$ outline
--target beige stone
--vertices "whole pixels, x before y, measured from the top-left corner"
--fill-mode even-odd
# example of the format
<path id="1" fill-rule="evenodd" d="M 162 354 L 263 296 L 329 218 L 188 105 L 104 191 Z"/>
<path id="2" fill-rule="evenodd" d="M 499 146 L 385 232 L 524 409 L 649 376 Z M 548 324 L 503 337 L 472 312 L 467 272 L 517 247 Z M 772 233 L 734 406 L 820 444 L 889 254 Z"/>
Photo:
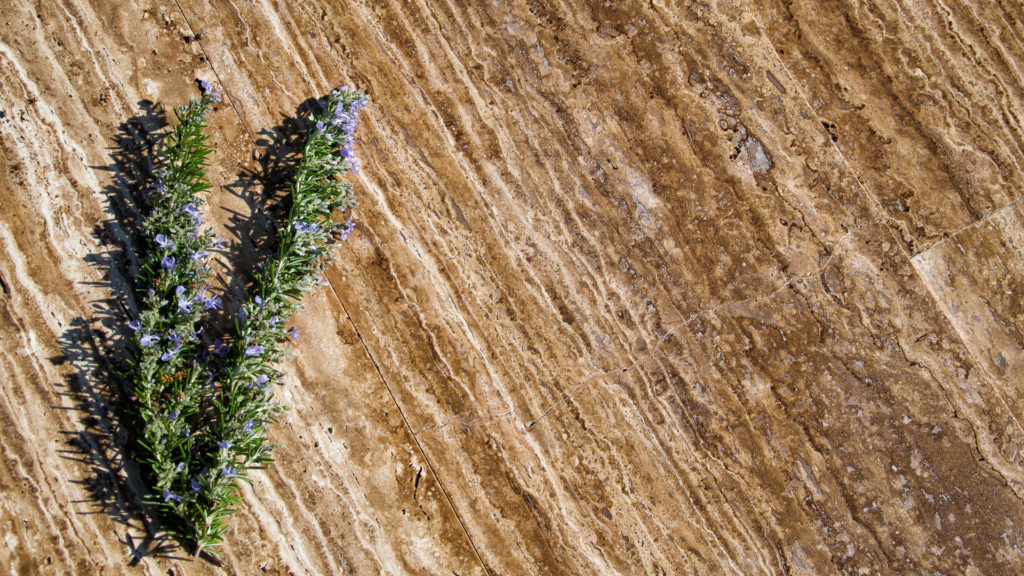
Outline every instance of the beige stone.
<path id="1" fill-rule="evenodd" d="M 1024 15 L 1015 3 L 751 2 L 357 2 L 11 0 L 0 7 L 0 380 L 0 573 L 295 574 L 1020 574 L 1024 473 L 1022 407 L 1024 237 L 1021 226 Z M 271 433 L 278 461 L 252 478 L 217 567 L 149 539 L 138 505 L 141 487 L 116 415 L 129 404 L 111 375 L 122 352 L 131 289 L 130 212 L 122 207 L 140 154 L 170 108 L 197 94 L 196 78 L 223 85 L 224 101 L 211 116 L 210 219 L 233 245 L 218 263 L 228 300 L 239 298 L 246 271 L 259 259 L 301 130 L 293 118 L 303 101 L 348 83 L 371 95 L 358 132 L 357 229 L 339 249 L 325 289 L 308 299 L 280 398 L 291 407 Z"/>

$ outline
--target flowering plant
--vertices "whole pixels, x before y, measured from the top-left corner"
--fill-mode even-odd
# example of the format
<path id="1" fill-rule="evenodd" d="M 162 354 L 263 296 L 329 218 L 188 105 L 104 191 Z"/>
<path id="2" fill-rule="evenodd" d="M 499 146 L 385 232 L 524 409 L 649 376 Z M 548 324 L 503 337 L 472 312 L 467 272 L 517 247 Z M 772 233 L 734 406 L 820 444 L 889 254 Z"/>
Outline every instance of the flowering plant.
<path id="1" fill-rule="evenodd" d="M 286 329 L 288 318 L 301 307 L 300 299 L 320 285 L 335 239 L 345 240 L 355 225 L 351 217 L 343 224 L 332 220 L 332 211 L 355 206 L 352 184 L 341 176 L 359 170 L 352 143 L 358 115 L 367 102 L 364 93 L 343 87 L 320 101 L 320 112 L 313 115 L 307 140 L 291 186 L 291 207 L 286 224 L 279 228 L 277 252 L 259 265 L 248 301 L 241 305 L 229 345 L 217 341 L 211 356 L 201 344 L 200 333 L 208 311 L 221 307 L 221 299 L 206 286 L 209 252 L 220 242 L 202 228 L 200 194 L 210 187 L 205 181 L 205 160 L 210 151 L 202 131 L 211 104 L 220 99 L 204 85 L 205 95 L 176 111 L 178 125 L 168 137 L 143 230 L 152 240 L 139 275 L 143 312 L 128 325 L 134 330 L 133 380 L 143 426 L 141 442 L 152 483 L 150 503 L 171 533 L 198 552 L 213 550 L 223 541 L 228 519 L 238 502 L 237 479 L 248 480 L 246 471 L 269 464 L 271 447 L 265 433 L 281 408 L 274 402 L 273 387 L 284 375 L 274 367 L 283 357 L 282 341 L 299 338 L 297 328 Z"/>

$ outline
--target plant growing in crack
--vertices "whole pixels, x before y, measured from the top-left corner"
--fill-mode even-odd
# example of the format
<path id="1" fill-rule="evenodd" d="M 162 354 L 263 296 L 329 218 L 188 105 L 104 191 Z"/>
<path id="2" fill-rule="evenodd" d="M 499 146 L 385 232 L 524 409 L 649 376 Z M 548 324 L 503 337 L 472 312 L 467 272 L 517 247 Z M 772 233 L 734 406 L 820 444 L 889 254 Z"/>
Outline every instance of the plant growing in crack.
<path id="1" fill-rule="evenodd" d="M 216 554 L 239 500 L 238 480 L 249 481 L 248 471 L 266 466 L 271 460 L 267 429 L 282 409 L 274 400 L 273 388 L 285 375 L 274 367 L 284 358 L 283 342 L 298 338 L 297 328 L 286 328 L 289 317 L 301 307 L 301 298 L 319 287 L 336 240 L 345 240 L 355 225 L 351 217 L 343 224 L 333 220 L 332 213 L 355 206 L 352 184 L 342 176 L 359 171 L 352 144 L 358 116 L 368 100 L 362 92 L 343 87 L 320 101 L 320 111 L 314 115 L 291 187 L 291 207 L 286 222 L 279 228 L 277 251 L 259 265 L 248 300 L 240 307 L 228 345 L 217 340 L 210 355 L 199 339 L 209 311 L 221 307 L 221 299 L 205 284 L 211 272 L 205 261 L 219 241 L 202 228 L 200 195 L 210 187 L 205 177 L 205 162 L 210 150 L 203 129 L 211 104 L 220 99 L 204 82 L 204 96 L 175 111 L 179 122 L 167 139 L 142 231 L 151 239 L 138 279 L 143 296 L 140 317 L 129 324 L 135 332 L 131 373 L 143 428 L 140 442 L 151 485 L 150 504 L 171 534 L 198 554 L 206 549 Z"/>

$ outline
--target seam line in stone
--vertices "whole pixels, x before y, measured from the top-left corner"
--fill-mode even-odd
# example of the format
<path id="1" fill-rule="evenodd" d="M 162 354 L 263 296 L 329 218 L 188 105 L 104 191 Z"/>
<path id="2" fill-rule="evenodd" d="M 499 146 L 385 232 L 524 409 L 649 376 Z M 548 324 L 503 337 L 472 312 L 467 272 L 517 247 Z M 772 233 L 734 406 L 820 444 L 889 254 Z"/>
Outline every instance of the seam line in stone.
<path id="1" fill-rule="evenodd" d="M 968 224 L 914 256 L 911 260 L 917 260 L 922 256 L 949 242 L 954 239 L 960 234 L 970 229 L 980 225 L 988 220 L 997 216 L 1003 212 L 1008 210 L 1024 198 L 1024 194 L 1012 200 L 1005 205 L 974 221 Z"/>
<path id="2" fill-rule="evenodd" d="M 328 284 L 345 314 L 348 321 L 360 342 L 366 355 L 372 363 L 381 382 L 384 386 L 410 434 L 426 464 L 438 485 L 441 492 L 461 527 L 466 538 L 473 550 L 485 574 L 491 575 L 480 553 L 467 528 L 443 484 L 421 444 L 396 397 L 393 393 L 376 360 L 373 356 L 354 321 L 348 312 L 345 304 L 333 283 L 328 280 Z"/>
<path id="3" fill-rule="evenodd" d="M 206 61 L 209 65 L 228 102 L 242 126 L 248 138 L 252 144 L 254 152 L 259 155 L 258 147 L 252 133 L 234 102 L 234 98 L 230 98 L 230 94 L 225 83 L 221 77 L 214 62 L 209 55 L 200 39 L 196 39 Z M 178 0 L 174 0 L 175 5 L 182 16 L 193 38 L 196 38 L 195 30 L 192 25 L 180 4 Z"/>

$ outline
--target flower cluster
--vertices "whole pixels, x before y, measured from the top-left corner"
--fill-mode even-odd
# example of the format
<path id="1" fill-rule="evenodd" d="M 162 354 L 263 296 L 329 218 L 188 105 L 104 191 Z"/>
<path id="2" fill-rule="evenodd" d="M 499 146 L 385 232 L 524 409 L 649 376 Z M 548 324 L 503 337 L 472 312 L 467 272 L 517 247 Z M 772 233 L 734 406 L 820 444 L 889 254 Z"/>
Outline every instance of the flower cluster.
<path id="1" fill-rule="evenodd" d="M 239 500 L 236 481 L 246 478 L 246 472 L 269 463 L 271 447 L 265 433 L 281 408 L 274 401 L 273 388 L 285 375 L 273 367 L 283 357 L 282 341 L 298 338 L 298 328 L 284 325 L 300 306 L 299 299 L 319 286 L 335 239 L 346 240 L 356 224 L 350 216 L 344 224 L 332 220 L 333 211 L 355 206 L 351 183 L 336 176 L 358 170 L 352 143 L 359 112 L 366 104 L 365 94 L 343 87 L 322 100 L 294 177 L 292 205 L 287 224 L 280 227 L 278 251 L 259 266 L 250 299 L 239 308 L 234 332 L 226 343 L 217 338 L 209 355 L 199 339 L 208 312 L 221 308 L 223 301 L 205 285 L 211 271 L 206 263 L 212 250 L 224 245 L 203 227 L 201 193 L 210 187 L 205 181 L 205 160 L 210 151 L 202 131 L 211 104 L 221 99 L 203 82 L 203 97 L 176 111 L 179 123 L 168 137 L 142 229 L 151 239 L 139 276 L 143 312 L 128 325 L 135 333 L 134 382 L 143 428 L 141 441 L 153 484 L 152 505 L 167 522 L 168 531 L 199 550 L 214 549 L 223 539 L 227 520 Z"/>
<path id="2" fill-rule="evenodd" d="M 359 162 L 355 155 L 353 147 L 354 134 L 358 124 L 358 115 L 368 102 L 365 95 L 350 90 L 346 85 L 339 90 L 334 90 L 329 98 L 319 101 L 324 112 L 316 121 L 315 125 L 318 131 L 330 133 L 336 137 L 340 137 L 340 147 L 338 161 L 345 161 L 353 174 L 357 174 L 359 170 Z M 336 98 L 340 95 L 346 95 L 358 94 L 358 98 L 348 101 L 346 97 Z"/>
<path id="3" fill-rule="evenodd" d="M 202 89 L 204 97 L 208 99 L 212 102 L 219 103 L 221 100 L 220 94 L 213 90 L 213 86 L 206 80 L 202 80 L 200 83 L 200 88 Z"/>

